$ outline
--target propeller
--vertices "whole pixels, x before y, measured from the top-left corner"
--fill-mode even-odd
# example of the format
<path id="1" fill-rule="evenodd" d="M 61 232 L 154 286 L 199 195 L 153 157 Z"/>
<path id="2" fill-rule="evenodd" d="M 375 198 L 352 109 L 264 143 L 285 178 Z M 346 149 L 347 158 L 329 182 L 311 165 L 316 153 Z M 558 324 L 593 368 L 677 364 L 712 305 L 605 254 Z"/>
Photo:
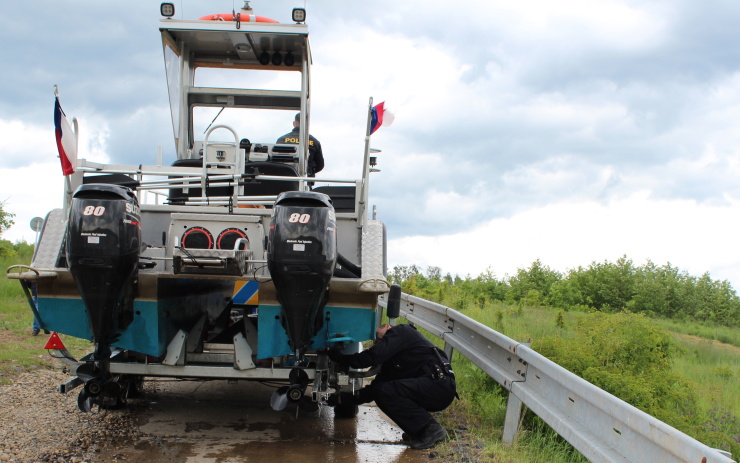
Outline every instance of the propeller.
<path id="1" fill-rule="evenodd" d="M 280 411 L 285 409 L 288 403 L 288 390 L 291 388 L 288 386 L 282 386 L 275 391 L 272 395 L 270 402 L 272 408 L 276 411 Z"/>
<path id="2" fill-rule="evenodd" d="M 84 387 L 80 392 L 78 396 L 78 407 L 82 412 L 87 413 L 92 409 L 93 401 L 92 397 L 90 397 Z"/>

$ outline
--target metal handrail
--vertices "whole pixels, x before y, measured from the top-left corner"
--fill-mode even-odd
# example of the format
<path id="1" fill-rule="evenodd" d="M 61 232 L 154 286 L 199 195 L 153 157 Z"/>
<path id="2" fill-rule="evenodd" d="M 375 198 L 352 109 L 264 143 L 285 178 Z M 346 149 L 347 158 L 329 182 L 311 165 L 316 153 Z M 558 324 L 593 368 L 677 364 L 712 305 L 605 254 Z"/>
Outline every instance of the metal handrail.
<path id="1" fill-rule="evenodd" d="M 507 443 L 513 442 L 520 421 L 521 405 L 525 405 L 592 462 L 636 462 L 730 463 L 734 461 L 727 452 L 711 448 L 577 376 L 533 350 L 526 343 L 519 343 L 453 309 L 404 293 L 401 297 L 401 315 L 415 325 L 425 329 L 445 342 L 445 349 L 449 354 L 454 348 L 509 391 L 503 439 Z M 387 308 L 387 294 L 379 298 L 379 305 Z"/>
<path id="2" fill-rule="evenodd" d="M 165 197 L 169 194 L 159 190 L 181 190 L 193 188 L 201 188 L 201 196 L 193 197 L 178 205 L 195 206 L 204 206 L 272 205 L 277 196 L 249 196 L 236 194 L 227 196 L 203 196 L 203 184 L 206 183 L 206 188 L 242 186 L 246 180 L 253 181 L 280 181 L 285 182 L 308 181 L 324 184 L 344 184 L 355 187 L 355 211 L 359 210 L 360 193 L 363 182 L 357 179 L 303 177 L 238 173 L 224 174 L 213 168 L 173 166 L 168 167 L 139 165 L 136 169 L 129 166 L 97 164 L 82 160 L 83 166 L 77 170 L 82 174 L 86 173 L 103 174 L 122 174 L 136 177 L 138 183 L 136 190 L 144 192 L 152 192 L 156 195 Z M 145 204 L 144 197 L 139 197 L 140 203 Z M 143 179 L 146 177 L 157 177 L 154 179 Z M 222 127 L 218 126 L 213 129 Z"/>

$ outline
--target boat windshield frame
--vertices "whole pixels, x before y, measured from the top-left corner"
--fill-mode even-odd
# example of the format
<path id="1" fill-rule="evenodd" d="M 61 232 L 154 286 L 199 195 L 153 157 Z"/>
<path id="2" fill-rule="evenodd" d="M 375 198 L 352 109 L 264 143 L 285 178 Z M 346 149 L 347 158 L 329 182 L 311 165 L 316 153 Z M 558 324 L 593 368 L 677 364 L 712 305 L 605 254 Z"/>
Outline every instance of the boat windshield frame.
<path id="1" fill-rule="evenodd" d="M 302 141 L 307 140 L 310 126 L 310 74 L 311 56 L 307 26 L 303 24 L 293 24 L 199 20 L 187 21 L 166 19 L 160 21 L 160 28 L 177 159 L 197 158 L 196 142 L 201 134 L 194 133 L 194 107 L 286 110 L 300 113 L 298 174 L 306 176 L 308 145 Z M 300 89 L 290 90 L 267 88 L 249 88 L 240 82 L 238 87 L 197 87 L 195 77 L 196 71 L 203 68 L 300 73 Z M 263 64 L 265 56 L 271 58 L 267 64 Z M 281 61 L 274 61 L 276 54 L 280 55 Z M 292 63 L 284 58 L 290 53 Z"/>

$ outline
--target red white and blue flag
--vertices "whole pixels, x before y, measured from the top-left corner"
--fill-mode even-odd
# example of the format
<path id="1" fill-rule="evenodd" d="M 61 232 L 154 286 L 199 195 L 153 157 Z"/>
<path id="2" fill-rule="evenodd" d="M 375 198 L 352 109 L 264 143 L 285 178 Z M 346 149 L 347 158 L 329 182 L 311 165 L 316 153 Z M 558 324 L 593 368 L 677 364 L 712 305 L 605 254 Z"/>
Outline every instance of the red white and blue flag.
<path id="1" fill-rule="evenodd" d="M 75 168 L 77 156 L 77 139 L 75 134 L 67 119 L 65 114 L 61 108 L 58 96 L 55 97 L 54 121 L 55 125 L 56 141 L 63 172 L 65 176 L 75 173 Z"/>
<path id="2" fill-rule="evenodd" d="M 378 129 L 382 126 L 390 126 L 396 117 L 389 111 L 384 107 L 384 102 L 382 102 L 372 108 L 370 132 L 371 135 Z"/>

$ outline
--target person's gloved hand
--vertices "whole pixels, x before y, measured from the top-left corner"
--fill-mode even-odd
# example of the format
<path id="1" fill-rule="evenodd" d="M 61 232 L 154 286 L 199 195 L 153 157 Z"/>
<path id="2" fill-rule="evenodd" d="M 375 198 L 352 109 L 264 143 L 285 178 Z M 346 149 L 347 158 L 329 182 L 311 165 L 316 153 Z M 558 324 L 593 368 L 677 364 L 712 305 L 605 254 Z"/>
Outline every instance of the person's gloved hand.
<path id="1" fill-rule="evenodd" d="M 339 351 L 338 347 L 333 349 L 328 349 L 327 354 L 330 360 L 342 366 L 348 365 L 348 361 L 346 356 Z"/>
<path id="2" fill-rule="evenodd" d="M 336 393 L 338 394 L 332 394 L 332 395 L 328 397 L 326 404 L 329 406 L 333 407 L 337 406 L 340 402 L 340 394 Z"/>
<path id="3" fill-rule="evenodd" d="M 354 403 L 354 397 L 352 393 L 346 392 L 336 393 L 331 395 L 327 400 L 326 404 L 329 406 L 334 407 L 340 404 L 350 404 Z"/>

